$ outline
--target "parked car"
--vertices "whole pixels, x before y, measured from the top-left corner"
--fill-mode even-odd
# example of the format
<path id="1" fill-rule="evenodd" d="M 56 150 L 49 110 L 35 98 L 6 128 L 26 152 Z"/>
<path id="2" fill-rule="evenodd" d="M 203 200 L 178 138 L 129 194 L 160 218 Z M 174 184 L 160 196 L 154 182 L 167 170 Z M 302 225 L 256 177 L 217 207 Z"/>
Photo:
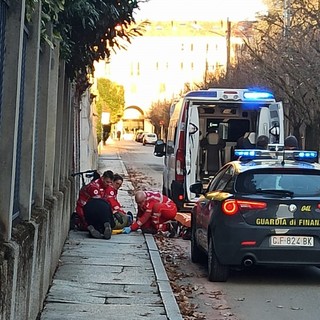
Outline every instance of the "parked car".
<path id="1" fill-rule="evenodd" d="M 230 267 L 248 267 L 254 265 L 268 265 L 301 266 L 311 265 L 320 266 L 320 169 L 317 152 L 300 151 L 236 150 L 235 155 L 241 156 L 240 160 L 230 162 L 222 167 L 204 190 L 201 182 L 191 185 L 190 189 L 199 196 L 192 212 L 191 243 L 191 258 L 193 262 L 199 262 L 206 258 L 208 265 L 208 277 L 210 281 L 227 281 Z"/>
<path id="2" fill-rule="evenodd" d="M 142 143 L 143 141 L 143 135 L 146 133 L 144 132 L 141 132 L 137 133 L 137 134 L 135 138 L 135 141 Z"/>
<path id="3" fill-rule="evenodd" d="M 149 144 L 153 144 L 154 145 L 156 143 L 157 139 L 157 135 L 154 133 L 145 133 L 143 136 L 143 145 Z"/>

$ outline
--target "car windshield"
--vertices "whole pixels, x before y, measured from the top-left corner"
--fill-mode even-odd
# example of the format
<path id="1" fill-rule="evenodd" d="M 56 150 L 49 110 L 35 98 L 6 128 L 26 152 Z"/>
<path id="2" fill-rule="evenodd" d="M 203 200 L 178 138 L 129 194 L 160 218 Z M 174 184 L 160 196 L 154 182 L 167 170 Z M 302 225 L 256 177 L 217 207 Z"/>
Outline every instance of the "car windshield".
<path id="1" fill-rule="evenodd" d="M 283 196 L 320 196 L 320 175 L 313 174 L 309 174 L 277 172 L 265 172 L 261 171 L 252 172 L 248 171 L 240 174 L 237 179 L 235 187 L 237 192 L 244 193 L 248 193 L 269 194 Z"/>

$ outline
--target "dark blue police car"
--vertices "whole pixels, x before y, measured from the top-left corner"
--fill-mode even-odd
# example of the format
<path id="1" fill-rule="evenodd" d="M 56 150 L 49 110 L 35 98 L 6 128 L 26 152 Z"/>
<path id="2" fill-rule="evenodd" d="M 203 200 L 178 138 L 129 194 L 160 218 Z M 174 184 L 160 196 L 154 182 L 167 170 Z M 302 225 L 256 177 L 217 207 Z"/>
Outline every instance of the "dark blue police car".
<path id="1" fill-rule="evenodd" d="M 192 217 L 191 256 L 193 262 L 199 262 L 205 257 L 208 262 L 208 277 L 210 281 L 227 281 L 230 267 L 238 266 L 265 265 L 284 265 L 289 266 L 320 265 L 320 168 L 317 152 L 307 151 L 236 150 L 235 153 L 240 159 L 231 162 L 222 167 L 203 191 L 203 183 L 195 183 L 189 189 L 200 196 L 193 209 Z"/>

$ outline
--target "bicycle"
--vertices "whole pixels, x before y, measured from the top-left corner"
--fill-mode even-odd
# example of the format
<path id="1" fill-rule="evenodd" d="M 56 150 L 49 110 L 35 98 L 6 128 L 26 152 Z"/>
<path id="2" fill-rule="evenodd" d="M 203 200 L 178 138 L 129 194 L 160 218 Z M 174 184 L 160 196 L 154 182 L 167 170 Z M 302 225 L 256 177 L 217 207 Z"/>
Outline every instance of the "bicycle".
<path id="1" fill-rule="evenodd" d="M 75 177 L 79 175 L 81 176 L 82 186 L 82 187 L 86 185 L 90 182 L 99 178 L 100 178 L 100 175 L 97 170 L 95 170 L 91 169 L 93 170 L 89 170 L 73 173 L 70 175 L 73 177 Z"/>
<path id="2" fill-rule="evenodd" d="M 100 175 L 97 170 L 93 169 L 89 170 L 73 173 L 71 175 L 73 178 L 77 176 L 80 176 L 81 178 L 81 189 L 83 188 L 92 181 L 93 181 L 100 178 Z M 75 212 L 74 211 L 71 215 L 70 220 L 70 230 L 77 230 L 79 225 L 79 217 L 77 213 Z"/>

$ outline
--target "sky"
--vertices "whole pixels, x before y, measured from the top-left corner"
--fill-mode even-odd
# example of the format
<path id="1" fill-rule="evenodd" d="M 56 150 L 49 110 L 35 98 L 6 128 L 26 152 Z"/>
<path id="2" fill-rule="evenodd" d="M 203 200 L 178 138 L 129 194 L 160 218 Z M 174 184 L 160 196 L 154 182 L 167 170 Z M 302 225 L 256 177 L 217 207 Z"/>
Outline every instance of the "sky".
<path id="1" fill-rule="evenodd" d="M 152 20 L 187 20 L 191 21 L 196 20 L 219 20 L 228 18 L 232 21 L 239 20 L 253 20 L 256 12 L 265 9 L 262 3 L 262 0 L 151 0 L 148 2 L 139 4 L 140 9 L 136 11 L 135 20 L 141 20 L 147 19 Z"/>

